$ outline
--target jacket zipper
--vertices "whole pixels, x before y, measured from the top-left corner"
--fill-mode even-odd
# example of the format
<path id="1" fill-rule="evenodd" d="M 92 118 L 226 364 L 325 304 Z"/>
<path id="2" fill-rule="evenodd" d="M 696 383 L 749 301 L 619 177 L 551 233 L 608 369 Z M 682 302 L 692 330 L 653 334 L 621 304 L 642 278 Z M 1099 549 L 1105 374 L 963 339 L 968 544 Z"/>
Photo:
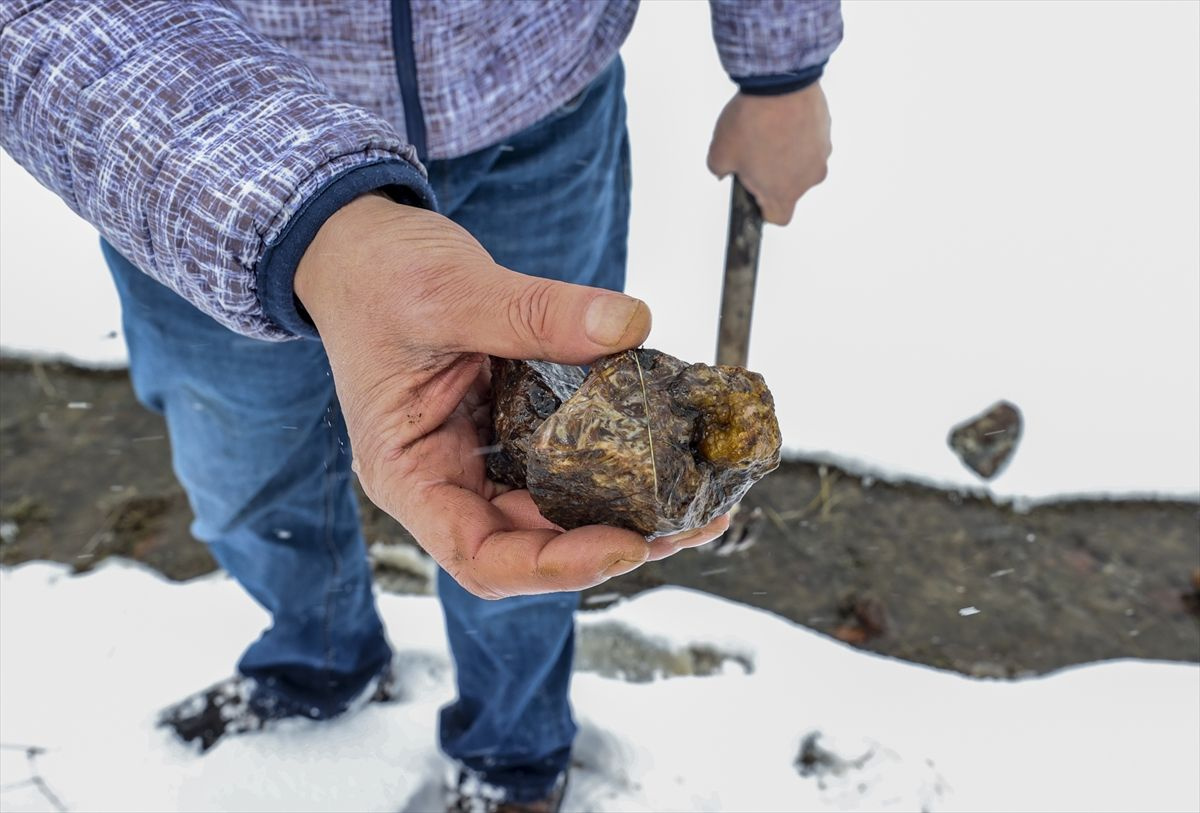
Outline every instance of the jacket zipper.
<path id="1" fill-rule="evenodd" d="M 424 162 L 427 156 L 426 133 L 423 111 L 420 103 L 413 37 L 412 9 L 410 0 L 392 0 L 391 14 L 393 47 L 408 140 L 415 149 L 419 160 Z"/>

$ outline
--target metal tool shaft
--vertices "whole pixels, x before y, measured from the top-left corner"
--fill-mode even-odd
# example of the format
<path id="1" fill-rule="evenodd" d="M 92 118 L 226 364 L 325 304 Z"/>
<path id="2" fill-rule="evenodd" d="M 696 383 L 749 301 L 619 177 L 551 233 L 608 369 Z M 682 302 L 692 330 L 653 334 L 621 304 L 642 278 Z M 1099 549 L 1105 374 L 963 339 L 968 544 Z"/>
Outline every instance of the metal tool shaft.
<path id="1" fill-rule="evenodd" d="M 757 202 L 735 176 L 733 183 L 720 319 L 718 330 L 717 364 L 746 367 L 748 359 L 749 343 L 762 231 L 762 216 Z"/>

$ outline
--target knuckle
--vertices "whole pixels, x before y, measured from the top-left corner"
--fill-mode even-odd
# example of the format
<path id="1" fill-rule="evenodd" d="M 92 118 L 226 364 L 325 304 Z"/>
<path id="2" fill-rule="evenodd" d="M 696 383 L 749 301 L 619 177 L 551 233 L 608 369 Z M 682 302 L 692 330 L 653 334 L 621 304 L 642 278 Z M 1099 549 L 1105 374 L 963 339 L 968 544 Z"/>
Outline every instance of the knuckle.
<path id="1" fill-rule="evenodd" d="M 465 558 L 457 555 L 451 561 L 439 563 L 451 578 L 470 594 L 478 598 L 489 601 L 494 601 L 505 597 L 505 594 L 482 583 Z"/>
<path id="2" fill-rule="evenodd" d="M 510 301 L 507 310 L 507 317 L 510 328 L 518 338 L 530 340 L 539 347 L 546 347 L 552 339 L 552 310 L 554 283 L 547 280 L 538 280 L 526 285 L 519 294 Z"/>

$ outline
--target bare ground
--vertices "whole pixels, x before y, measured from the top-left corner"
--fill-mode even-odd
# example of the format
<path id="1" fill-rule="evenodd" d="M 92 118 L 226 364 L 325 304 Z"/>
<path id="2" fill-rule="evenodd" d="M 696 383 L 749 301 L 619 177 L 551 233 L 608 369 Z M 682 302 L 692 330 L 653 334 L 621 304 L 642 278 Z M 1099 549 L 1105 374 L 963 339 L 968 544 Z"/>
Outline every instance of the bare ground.
<path id="1" fill-rule="evenodd" d="M 744 505 L 762 507 L 765 516 L 757 544 L 726 556 L 704 549 L 647 566 L 588 593 L 585 607 L 603 606 L 619 596 L 667 583 L 695 588 L 770 610 L 814 629 L 876 652 L 972 674 L 1000 677 L 1043 672 L 1076 663 L 1122 657 L 1200 661 L 1200 600 L 1194 580 L 1200 570 L 1200 504 L 1174 501 L 1072 501 L 1042 505 L 1023 512 L 984 497 L 914 485 L 877 482 L 812 462 L 790 461 L 754 488 Z M 125 372 L 82 371 L 68 366 L 3 359 L 0 368 L 0 563 L 50 558 L 86 570 L 109 555 L 134 558 L 177 580 L 208 573 L 216 567 L 204 546 L 190 538 L 188 503 L 171 473 L 165 423 L 135 403 Z M 410 543 L 404 529 L 363 500 L 367 540 L 392 544 Z M 395 573 L 381 562 L 376 569 L 382 583 L 428 588 L 420 573 Z"/>

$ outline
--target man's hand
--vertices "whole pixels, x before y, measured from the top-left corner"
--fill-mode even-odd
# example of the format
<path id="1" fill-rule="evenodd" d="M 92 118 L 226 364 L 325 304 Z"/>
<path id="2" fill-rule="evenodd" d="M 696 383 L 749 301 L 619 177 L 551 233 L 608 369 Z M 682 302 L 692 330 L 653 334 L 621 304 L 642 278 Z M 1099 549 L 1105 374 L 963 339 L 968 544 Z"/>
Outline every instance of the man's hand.
<path id="1" fill-rule="evenodd" d="M 805 192 L 825 179 L 827 172 L 827 161 L 831 153 L 830 118 L 826 100 L 818 82 L 802 90 L 778 96 L 750 96 L 739 93 L 726 106 L 718 119 L 708 156 L 708 169 L 721 178 L 730 173 L 735 174 L 759 204 L 765 221 L 781 225 L 790 223 L 796 203 Z"/>
<path id="2" fill-rule="evenodd" d="M 534 358 L 576 364 L 640 345 L 650 330 L 650 314 L 644 303 L 621 294 L 522 275 L 498 266 L 474 238 L 445 217 L 370 194 L 347 205 L 325 223 L 301 260 L 294 289 L 322 335 L 355 454 L 355 469 L 369 498 L 403 524 L 442 567 L 470 592 L 485 598 L 586 588 L 686 547 L 698 546 L 720 535 L 729 524 L 726 516 L 697 531 L 647 542 L 634 532 L 599 525 L 564 532 L 541 516 L 526 490 L 509 490 L 487 479 L 482 447 L 490 441 L 489 354 L 518 359 Z"/>

